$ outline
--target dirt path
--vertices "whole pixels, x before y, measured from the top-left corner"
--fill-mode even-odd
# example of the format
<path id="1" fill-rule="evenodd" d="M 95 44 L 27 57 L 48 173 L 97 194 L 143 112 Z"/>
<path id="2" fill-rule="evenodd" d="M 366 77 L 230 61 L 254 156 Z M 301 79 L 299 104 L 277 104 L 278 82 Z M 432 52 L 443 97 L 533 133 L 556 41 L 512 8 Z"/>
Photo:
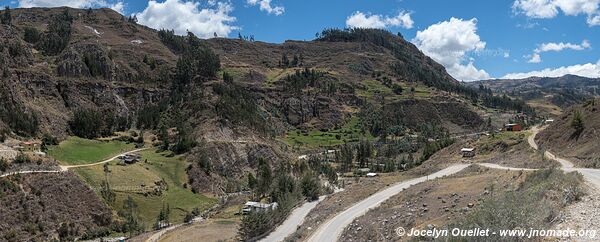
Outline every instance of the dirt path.
<path id="1" fill-rule="evenodd" d="M 574 168 L 574 164 L 570 161 L 569 160 L 558 157 L 550 152 L 545 150 L 544 155 L 544 156 L 552 160 L 554 160 L 560 163 L 563 169 L 569 169 Z M 538 150 L 539 147 L 535 141 L 535 138 L 539 132 L 545 128 L 545 127 L 540 128 L 537 126 L 535 126 L 531 129 L 532 133 L 527 139 L 529 144 L 534 150 Z"/>
<path id="2" fill-rule="evenodd" d="M 552 160 L 556 161 L 560 163 L 562 169 L 569 172 L 574 171 L 580 172 L 584 177 L 587 182 L 593 187 L 597 193 L 600 188 L 600 169 L 580 168 L 576 168 L 572 162 L 566 159 L 557 156 L 548 151 L 545 151 L 544 156 Z M 535 137 L 540 131 L 545 128 L 539 128 L 536 126 L 531 129 L 532 133 L 528 138 L 528 142 L 530 146 L 534 149 L 538 150 L 538 146 L 535 141 Z"/>
<path id="3" fill-rule="evenodd" d="M 107 163 L 116 159 L 121 156 L 130 154 L 145 150 L 150 149 L 148 148 L 139 148 L 141 149 L 137 149 L 122 153 L 110 158 L 103 161 L 98 162 L 89 164 L 75 165 L 68 165 L 64 166 L 60 165 L 61 169 L 66 170 L 75 168 L 88 167 L 92 166 L 101 165 Z"/>
<path id="4" fill-rule="evenodd" d="M 377 207 L 384 201 L 411 186 L 428 180 L 450 175 L 454 174 L 464 169 L 470 165 L 468 164 L 456 164 L 435 173 L 421 177 L 398 183 L 386 189 L 376 193 L 361 201 L 337 215 L 320 226 L 317 230 L 308 240 L 312 242 L 329 241 L 336 241 L 340 236 L 344 229 L 356 218 L 365 214 L 369 209 Z"/>
<path id="5" fill-rule="evenodd" d="M 28 170 L 11 172 L 4 174 L 0 175 L 0 178 L 5 177 L 11 176 L 19 174 L 45 173 L 56 173 L 65 172 L 69 170 L 70 169 L 100 165 L 107 163 L 114 160 L 123 155 L 125 155 L 138 152 L 143 150 L 150 149 L 148 148 L 139 148 L 141 149 L 137 149 L 119 154 L 106 160 L 94 163 L 89 164 L 77 165 L 60 165 L 58 170 Z"/>

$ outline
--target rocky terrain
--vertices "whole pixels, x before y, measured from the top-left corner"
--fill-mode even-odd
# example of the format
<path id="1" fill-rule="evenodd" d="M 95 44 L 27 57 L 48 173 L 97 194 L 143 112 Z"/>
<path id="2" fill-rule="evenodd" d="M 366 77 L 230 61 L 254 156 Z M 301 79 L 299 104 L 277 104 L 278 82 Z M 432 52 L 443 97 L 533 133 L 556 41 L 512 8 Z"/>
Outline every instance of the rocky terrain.
<path id="1" fill-rule="evenodd" d="M 112 213 L 102 200 L 75 175 L 71 173 L 58 173 L 54 174 L 41 174 L 17 176 L 6 178 L 0 178 L 0 215 L 3 219 L 0 223 L 0 240 L 7 241 L 46 241 L 54 239 L 63 240 L 70 240 L 87 235 L 91 238 L 105 233 L 112 224 Z"/>

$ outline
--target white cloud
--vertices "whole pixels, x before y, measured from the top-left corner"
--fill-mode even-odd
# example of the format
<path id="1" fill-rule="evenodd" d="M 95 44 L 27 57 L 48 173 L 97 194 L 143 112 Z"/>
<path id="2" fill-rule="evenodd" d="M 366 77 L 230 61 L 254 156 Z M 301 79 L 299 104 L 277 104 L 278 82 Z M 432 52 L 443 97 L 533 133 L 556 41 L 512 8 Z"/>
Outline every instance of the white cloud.
<path id="1" fill-rule="evenodd" d="M 285 12 L 285 8 L 282 6 L 277 6 L 273 7 L 271 4 L 271 0 L 247 0 L 247 4 L 248 4 L 252 6 L 259 5 L 261 11 L 265 11 L 269 14 L 274 14 L 278 16 L 281 15 Z"/>
<path id="2" fill-rule="evenodd" d="M 481 51 L 485 49 L 486 43 L 482 41 L 476 32 L 477 28 L 476 25 L 477 21 L 475 18 L 468 20 L 457 19 L 453 17 L 448 21 L 441 22 L 432 25 L 422 31 L 418 31 L 415 38 L 412 40 L 419 49 L 444 66 L 445 66 L 450 75 L 459 80 L 476 80 L 489 78 L 489 74 L 484 70 L 478 70 L 474 65 L 472 59 L 467 59 L 467 53 L 475 51 Z"/>
<path id="3" fill-rule="evenodd" d="M 120 14 L 124 14 L 124 3 L 122 2 L 119 2 L 112 4 L 108 7 L 114 10 L 115 11 L 119 12 Z"/>
<path id="4" fill-rule="evenodd" d="M 407 29 L 413 28 L 414 22 L 411 18 L 411 13 L 406 12 L 402 11 L 396 16 L 391 16 L 375 15 L 365 14 L 359 11 L 358 11 L 353 14 L 347 18 L 346 23 L 347 27 L 366 28 L 376 28 L 399 27 Z"/>
<path id="5" fill-rule="evenodd" d="M 178 34 L 184 34 L 188 31 L 192 32 L 201 38 L 211 38 L 215 32 L 220 36 L 228 36 L 234 30 L 240 28 L 231 24 L 237 19 L 229 14 L 234 10 L 230 3 L 220 2 L 214 3 L 214 8 L 201 8 L 200 3 L 191 1 L 171 0 L 167 0 L 161 3 L 154 1 L 149 1 L 147 7 L 140 13 L 136 13 L 137 18 L 139 23 L 157 29 L 172 29 Z"/>
<path id="6" fill-rule="evenodd" d="M 587 21 L 588 25 L 593 26 L 595 26 L 600 25 L 600 15 L 597 15 L 593 16 L 588 16 Z"/>
<path id="7" fill-rule="evenodd" d="M 581 44 L 563 43 L 564 42 L 556 43 L 544 43 L 540 44 L 538 48 L 534 49 L 534 53 L 531 55 L 527 55 L 523 57 L 530 58 L 529 63 L 541 63 L 541 58 L 540 53 L 553 51 L 555 52 L 559 52 L 566 49 L 574 50 L 579 51 L 591 48 L 591 45 L 588 40 L 583 40 Z"/>
<path id="8" fill-rule="evenodd" d="M 65 6 L 75 8 L 87 8 L 106 7 L 111 8 L 120 13 L 124 12 L 123 11 L 124 5 L 122 1 L 117 1 L 95 0 L 18 0 L 18 6 L 22 8 L 41 7 L 60 7 Z"/>
<path id="9" fill-rule="evenodd" d="M 565 66 L 552 69 L 553 68 L 547 68 L 542 70 L 520 73 L 510 73 L 501 78 L 510 79 L 517 79 L 529 77 L 533 76 L 544 77 L 558 77 L 569 74 L 576 75 L 593 78 L 597 78 L 600 77 L 600 59 L 596 64 L 591 63 L 581 64 L 569 66 Z"/>
<path id="10" fill-rule="evenodd" d="M 557 16 L 560 9 L 566 16 L 576 16 L 582 14 L 587 15 L 587 23 L 591 26 L 600 25 L 600 14 L 599 10 L 600 0 L 516 0 L 512 7 L 514 12 L 521 13 L 531 18 L 553 18 Z"/>
<path id="11" fill-rule="evenodd" d="M 528 63 L 540 63 L 541 61 L 541 55 L 540 57 L 539 53 L 533 53 L 532 55 L 528 55 L 524 57 L 527 58 L 531 58 L 528 61 Z"/>

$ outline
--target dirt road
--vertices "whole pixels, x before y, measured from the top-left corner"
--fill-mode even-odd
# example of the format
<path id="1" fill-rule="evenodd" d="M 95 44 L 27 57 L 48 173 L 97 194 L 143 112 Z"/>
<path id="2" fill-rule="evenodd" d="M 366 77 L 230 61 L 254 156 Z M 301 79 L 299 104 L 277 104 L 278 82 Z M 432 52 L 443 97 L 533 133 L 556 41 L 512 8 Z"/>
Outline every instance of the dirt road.
<path id="1" fill-rule="evenodd" d="M 432 174 L 398 183 L 367 198 L 361 201 L 344 211 L 340 213 L 320 226 L 317 230 L 308 240 L 312 242 L 329 241 L 337 241 L 344 229 L 356 218 L 365 214 L 369 209 L 377 207 L 386 200 L 411 186 L 428 180 L 450 175 L 454 174 L 464 169 L 470 165 L 468 164 L 457 164 Z"/>
<path id="2" fill-rule="evenodd" d="M 304 203 L 302 206 L 295 209 L 292 212 L 285 221 L 266 237 L 259 241 L 266 242 L 276 242 L 283 241 L 287 237 L 296 231 L 298 225 L 302 224 L 305 218 L 312 209 L 321 201 L 326 197 L 322 195 L 318 200 L 310 202 Z"/>

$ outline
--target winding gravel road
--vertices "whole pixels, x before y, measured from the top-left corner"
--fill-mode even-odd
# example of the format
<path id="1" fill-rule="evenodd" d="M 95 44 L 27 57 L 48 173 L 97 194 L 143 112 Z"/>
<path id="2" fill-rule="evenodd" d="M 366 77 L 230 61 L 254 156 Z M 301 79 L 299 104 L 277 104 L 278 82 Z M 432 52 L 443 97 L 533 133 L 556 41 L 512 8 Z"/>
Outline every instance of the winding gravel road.
<path id="1" fill-rule="evenodd" d="M 376 207 L 389 198 L 408 188 L 413 185 L 433 179 L 454 174 L 471 165 L 469 164 L 456 164 L 435 173 L 395 184 L 386 189 L 376 193 L 361 201 L 344 211 L 340 213 L 320 226 L 318 230 L 307 240 L 312 242 L 333 241 L 337 241 L 344 229 L 346 227 L 356 218 L 365 214 L 371 209 Z"/>
<path id="2" fill-rule="evenodd" d="M 583 175 L 587 182 L 597 189 L 600 189 L 600 169 L 582 168 L 576 168 L 572 162 L 566 159 L 557 156 L 549 151 L 544 152 L 545 157 L 560 163 L 563 170 L 568 172 L 575 171 L 579 172 Z M 531 129 L 533 134 L 528 137 L 528 142 L 530 146 L 534 149 L 538 150 L 538 146 L 536 142 L 535 143 L 535 138 L 538 133 L 546 127 L 540 128 L 536 126 Z"/>

